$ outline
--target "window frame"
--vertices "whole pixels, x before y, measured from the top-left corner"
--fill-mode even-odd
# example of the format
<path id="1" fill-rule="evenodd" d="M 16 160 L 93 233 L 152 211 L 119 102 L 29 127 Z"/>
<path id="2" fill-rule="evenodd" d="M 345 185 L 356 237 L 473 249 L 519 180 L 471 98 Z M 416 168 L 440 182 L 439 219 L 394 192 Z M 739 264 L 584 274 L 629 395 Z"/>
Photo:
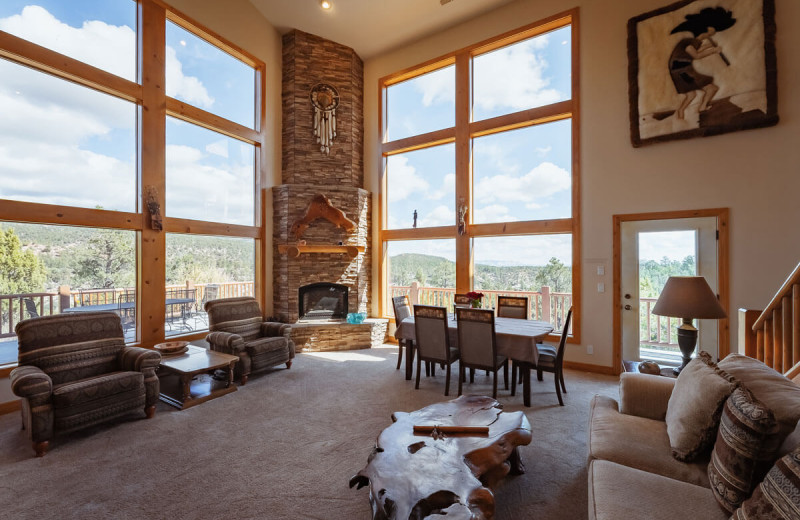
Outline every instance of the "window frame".
<path id="1" fill-rule="evenodd" d="M 64 225 L 136 231 L 136 274 L 137 306 L 136 341 L 129 345 L 149 348 L 165 340 L 165 238 L 167 233 L 206 235 L 253 239 L 255 249 L 255 296 L 265 310 L 264 266 L 267 220 L 265 213 L 264 167 L 267 163 L 266 106 L 266 63 L 232 43 L 160 0 L 134 0 L 137 10 L 137 81 L 133 82 L 0 30 L 0 57 L 50 75 L 135 103 L 137 107 L 137 199 L 134 213 L 0 199 L 0 221 Z M 167 115 L 245 142 L 255 146 L 254 177 L 254 225 L 238 225 L 169 217 L 165 216 L 165 133 Z M 250 128 L 165 95 L 166 20 L 172 22 L 255 69 L 255 128 Z M 157 201 L 161 207 L 163 230 L 152 230 L 149 214 L 144 211 L 145 187 L 155 187 Z M 191 340 L 204 338 L 207 332 L 195 332 L 169 338 Z M 0 366 L 0 377 L 5 377 L 17 362 Z M 149 302 L 143 310 L 142 302 Z"/>
<path id="2" fill-rule="evenodd" d="M 456 291 L 462 293 L 472 289 L 474 274 L 472 258 L 473 238 L 499 236 L 572 234 L 572 294 L 573 316 L 572 334 L 568 338 L 569 343 L 580 343 L 581 319 L 581 197 L 580 174 L 580 103 L 579 8 L 574 8 L 378 79 L 379 97 L 378 126 L 381 157 L 380 166 L 380 221 L 379 314 L 388 318 L 388 268 L 387 243 L 395 240 L 456 239 Z M 572 119 L 571 150 L 572 165 L 571 218 L 474 224 L 469 210 L 465 235 L 459 235 L 455 225 L 423 228 L 387 229 L 388 221 L 387 158 L 392 155 L 446 143 L 455 143 L 456 202 L 462 197 L 473 208 L 472 143 L 474 138 L 529 126 L 543 124 L 564 119 Z M 571 26 L 571 99 L 472 122 L 472 58 L 566 26 Z M 455 126 L 391 141 L 386 141 L 387 109 L 387 89 L 392 86 L 455 63 L 456 118 Z M 556 340 L 560 337 L 554 334 L 550 338 Z"/>

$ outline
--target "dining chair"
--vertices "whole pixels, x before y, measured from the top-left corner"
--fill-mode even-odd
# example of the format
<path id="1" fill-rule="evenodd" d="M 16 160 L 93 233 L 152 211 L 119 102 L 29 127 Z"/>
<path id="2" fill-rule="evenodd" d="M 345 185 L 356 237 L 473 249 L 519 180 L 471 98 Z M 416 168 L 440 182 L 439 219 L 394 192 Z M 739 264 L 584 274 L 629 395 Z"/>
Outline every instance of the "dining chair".
<path id="1" fill-rule="evenodd" d="M 458 347 L 460 356 L 459 369 L 459 380 L 458 395 L 462 395 L 462 383 L 465 378 L 465 369 L 483 369 L 493 372 L 493 398 L 497 398 L 497 373 L 502 366 L 504 370 L 504 377 L 505 389 L 508 390 L 508 358 L 497 354 L 494 311 L 490 310 L 456 308 L 458 339 Z"/>
<path id="2" fill-rule="evenodd" d="M 557 348 L 548 344 L 537 345 L 539 352 L 538 362 L 536 367 L 537 371 L 537 380 L 543 381 L 542 372 L 549 372 L 554 374 L 555 386 L 560 406 L 564 406 L 561 392 L 567 393 L 564 383 L 563 372 L 563 360 L 565 347 L 571 321 L 572 313 L 572 307 L 570 307 L 563 325 L 561 339 Z"/>
<path id="3" fill-rule="evenodd" d="M 394 312 L 396 327 L 398 328 L 403 320 L 411 316 L 412 312 L 407 294 L 391 298 Z M 408 356 L 412 356 L 413 342 L 412 340 L 398 339 L 399 350 L 398 355 L 398 360 L 396 369 L 400 369 L 403 356 L 403 348 L 405 347 Z M 409 362 L 414 360 L 409 358 Z"/>
<path id="4" fill-rule="evenodd" d="M 471 308 L 471 304 L 472 300 L 465 294 L 456 293 L 454 296 L 454 308 Z"/>
<path id="5" fill-rule="evenodd" d="M 416 338 L 417 370 L 415 390 L 419 388 L 421 365 L 422 361 L 446 365 L 446 383 L 444 396 L 448 396 L 451 376 L 451 364 L 459 359 L 459 352 L 458 348 L 450 346 L 448 326 L 448 313 L 445 307 L 414 305 L 414 314 Z M 431 374 L 436 375 L 432 368 Z"/>
<path id="6" fill-rule="evenodd" d="M 497 296 L 497 316 L 499 317 L 521 319 L 528 319 L 529 315 L 528 297 L 524 296 Z"/>

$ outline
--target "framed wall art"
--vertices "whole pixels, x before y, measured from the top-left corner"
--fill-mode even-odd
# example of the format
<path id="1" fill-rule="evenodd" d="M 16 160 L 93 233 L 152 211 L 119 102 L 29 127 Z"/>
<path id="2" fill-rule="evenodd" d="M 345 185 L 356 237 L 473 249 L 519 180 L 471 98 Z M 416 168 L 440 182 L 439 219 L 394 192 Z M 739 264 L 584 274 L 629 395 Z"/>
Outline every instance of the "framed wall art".
<path id="1" fill-rule="evenodd" d="M 775 39 L 775 0 L 684 0 L 630 19 L 628 25 L 629 83 L 631 139 L 635 147 L 662 141 L 712 135 L 746 129 L 777 125 L 777 81 Z"/>

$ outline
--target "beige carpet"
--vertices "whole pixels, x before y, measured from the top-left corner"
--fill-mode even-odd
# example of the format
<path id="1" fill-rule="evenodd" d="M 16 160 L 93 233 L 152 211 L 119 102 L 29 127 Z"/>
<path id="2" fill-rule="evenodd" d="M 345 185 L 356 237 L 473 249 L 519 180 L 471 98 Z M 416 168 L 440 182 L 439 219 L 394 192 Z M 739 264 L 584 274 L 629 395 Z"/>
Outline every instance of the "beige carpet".
<path id="1" fill-rule="evenodd" d="M 279 369 L 254 377 L 239 391 L 181 412 L 160 403 L 154 419 L 124 421 L 55 439 L 47 456 L 36 460 L 16 414 L 0 416 L 0 516 L 10 519 L 41 518 L 136 518 L 201 519 L 210 518 L 315 519 L 369 519 L 371 515 L 367 490 L 348 489 L 348 479 L 365 465 L 378 432 L 389 425 L 392 411 L 410 411 L 443 400 L 444 373 L 438 369 L 436 378 L 424 378 L 418 391 L 395 369 L 397 348 L 389 347 L 345 353 L 299 354 L 291 370 Z M 533 444 L 520 449 L 527 473 L 506 479 L 496 490 L 497 518 L 580 519 L 587 517 L 586 444 L 589 400 L 596 393 L 617 395 L 616 378 L 567 370 L 565 407 L 558 406 L 551 373 L 541 382 L 533 381 L 532 408 L 523 408 L 520 392 L 513 398 L 501 389 L 499 399 L 509 411 L 524 410 L 533 427 Z M 464 393 L 491 394 L 491 378 L 480 373 Z"/>

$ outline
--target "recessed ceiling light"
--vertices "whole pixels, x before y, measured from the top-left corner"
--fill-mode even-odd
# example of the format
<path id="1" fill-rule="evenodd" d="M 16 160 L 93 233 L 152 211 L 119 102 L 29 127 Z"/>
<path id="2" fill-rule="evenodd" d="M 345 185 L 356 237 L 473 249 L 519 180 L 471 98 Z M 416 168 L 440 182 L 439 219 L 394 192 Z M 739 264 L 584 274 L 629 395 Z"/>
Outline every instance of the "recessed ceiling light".
<path id="1" fill-rule="evenodd" d="M 328 0 L 320 0 L 320 5 L 322 9 L 328 10 L 332 8 L 332 3 Z"/>

